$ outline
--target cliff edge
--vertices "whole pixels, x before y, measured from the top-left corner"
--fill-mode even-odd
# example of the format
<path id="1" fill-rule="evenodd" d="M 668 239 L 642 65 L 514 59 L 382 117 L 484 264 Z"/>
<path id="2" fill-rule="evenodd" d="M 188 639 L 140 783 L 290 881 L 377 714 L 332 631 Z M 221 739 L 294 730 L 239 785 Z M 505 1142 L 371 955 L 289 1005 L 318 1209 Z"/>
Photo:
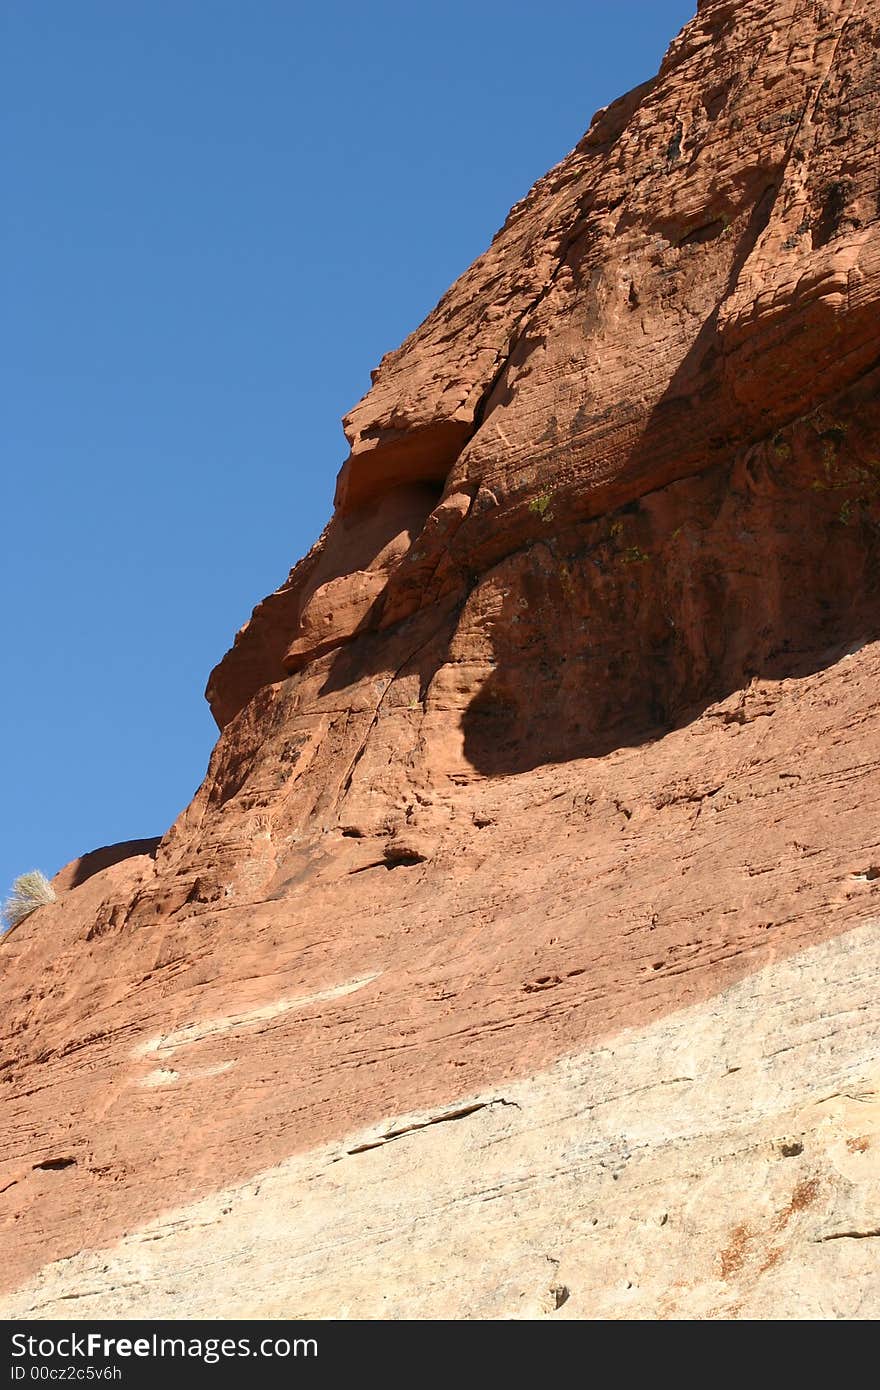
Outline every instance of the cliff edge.
<path id="1" fill-rule="evenodd" d="M 0 1308 L 6 1316 L 848 1318 L 880 1315 L 880 1075 L 876 973 L 880 958 L 880 712 L 880 0 L 703 0 L 653 79 L 598 113 L 575 149 L 515 206 L 490 246 L 399 349 L 385 357 L 345 424 L 349 446 L 328 528 L 280 588 L 258 606 L 207 684 L 220 735 L 202 788 L 161 841 L 85 857 L 56 878 L 58 895 L 0 943 L 3 1045 L 0 1221 L 7 1236 Z"/>

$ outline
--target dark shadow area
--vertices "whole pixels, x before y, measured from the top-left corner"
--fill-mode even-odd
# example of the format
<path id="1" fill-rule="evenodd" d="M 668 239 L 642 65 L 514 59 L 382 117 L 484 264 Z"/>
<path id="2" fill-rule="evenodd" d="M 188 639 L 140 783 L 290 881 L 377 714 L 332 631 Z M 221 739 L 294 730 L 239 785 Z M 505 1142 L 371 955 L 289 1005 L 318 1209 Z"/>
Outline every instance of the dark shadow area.
<path id="1" fill-rule="evenodd" d="M 319 693 L 322 697 L 347 690 L 366 677 L 393 674 L 395 679 L 414 672 L 418 674 L 420 695 L 426 691 L 434 674 L 447 658 L 449 641 L 453 633 L 460 604 L 456 599 L 431 605 L 385 631 L 375 631 L 365 622 L 353 640 L 337 649 Z"/>
<path id="2" fill-rule="evenodd" d="M 335 515 L 326 533 L 326 542 L 320 558 L 300 596 L 300 606 L 282 664 L 286 673 L 293 673 L 316 658 L 378 626 L 389 576 L 412 550 L 443 490 L 439 484 L 416 483 L 394 488 L 350 514 Z"/>
<path id="3" fill-rule="evenodd" d="M 779 191 L 778 179 L 756 190 L 754 207 L 733 248 L 725 282 L 691 346 L 672 375 L 666 388 L 646 419 L 632 454 L 613 486 L 614 501 L 624 489 L 634 496 L 649 478 L 653 488 L 704 470 L 715 462 L 729 460 L 737 448 L 753 442 L 764 430 L 752 431 L 724 382 L 718 324 L 721 304 L 730 296 L 748 259 L 767 226 Z M 688 230 L 671 223 L 662 225 L 663 236 L 674 245 L 691 248 L 688 278 L 697 278 L 702 245 L 734 232 L 716 221 Z"/>
<path id="4" fill-rule="evenodd" d="M 495 665 L 464 713 L 465 753 L 476 769 L 494 777 L 576 757 L 595 757 L 657 737 L 758 678 L 779 679 L 813 673 L 880 632 L 880 372 L 877 367 L 877 325 L 827 323 L 822 307 L 796 308 L 784 328 L 756 324 L 743 349 L 719 338 L 719 309 L 734 288 L 772 213 L 782 180 L 782 171 L 754 191 L 753 208 L 735 243 L 712 309 L 646 420 L 624 466 L 604 483 L 553 492 L 552 525 L 511 547 L 496 572 L 496 586 L 506 596 L 489 632 Z M 697 276 L 704 243 L 734 233 L 714 222 L 693 229 L 664 227 L 664 238 L 688 247 L 688 281 Z M 608 405 L 608 429 L 627 422 L 628 400 Z"/>
<path id="5" fill-rule="evenodd" d="M 53 881 L 56 891 L 67 891 L 80 886 L 97 873 L 125 860 L 136 856 L 147 855 L 155 859 L 161 836 L 123 842 L 99 848 L 80 857 L 60 871 Z"/>
<path id="6" fill-rule="evenodd" d="M 733 238 L 712 309 L 647 419 L 638 420 L 638 436 L 624 465 L 605 481 L 553 490 L 548 514 L 511 494 L 484 525 L 475 513 L 450 544 L 461 586 L 444 608 L 432 605 L 384 631 L 378 630 L 386 595 L 381 593 L 347 646 L 336 651 L 320 694 L 342 691 L 367 676 L 419 672 L 421 694 L 449 655 L 449 641 L 476 576 L 496 567 L 492 583 L 501 603 L 465 619 L 474 632 L 457 629 L 456 658 L 468 664 L 462 690 L 483 665 L 489 672 L 462 715 L 466 757 L 477 771 L 495 777 L 567 759 L 598 756 L 657 737 L 759 678 L 774 680 L 813 674 L 880 633 L 880 382 L 870 338 L 857 326 L 851 359 L 846 326 L 838 338 L 842 361 L 828 368 L 825 319 L 809 320 L 809 333 L 796 316 L 783 332 L 771 331 L 762 361 L 765 328 L 758 325 L 742 359 L 750 380 L 731 380 L 739 349 L 719 340 L 719 307 L 730 295 L 771 216 L 782 176 L 757 172 L 751 212 L 737 234 L 724 220 L 666 231 L 694 259 L 724 236 Z M 618 401 L 605 408 L 609 436 L 631 424 L 632 402 Z M 693 259 L 686 279 L 699 276 L 699 260 Z M 553 453 L 547 455 L 548 479 L 553 477 Z M 811 333 L 823 341 L 811 354 Z"/>
<path id="7" fill-rule="evenodd" d="M 753 677 L 773 680 L 813 674 L 880 633 L 880 371 L 874 371 L 817 413 L 699 475 L 670 484 L 598 520 L 587 522 L 511 556 L 495 575 L 506 597 L 492 627 L 494 667 L 463 716 L 467 759 L 480 771 L 494 777 L 573 758 L 603 756 L 619 746 L 639 744 L 694 718 L 708 706 L 747 686 Z"/>
<path id="8" fill-rule="evenodd" d="M 286 675 L 339 644 L 339 622 L 330 622 L 333 638 L 328 644 L 321 629 L 321 617 L 331 617 L 341 595 L 332 595 L 325 614 L 312 613 L 309 632 L 303 633 L 303 616 L 316 591 L 358 571 L 381 568 L 404 552 L 422 528 L 442 489 L 442 483 L 420 481 L 389 487 L 387 494 L 374 494 L 351 511 L 335 515 L 308 554 L 299 561 L 281 587 L 258 604 L 247 623 L 237 635 L 233 645 L 211 673 L 205 693 L 218 726 L 222 731 L 262 688 L 284 679 Z M 369 611 L 361 611 L 352 621 L 340 640 L 349 641 L 356 632 L 374 626 Z M 371 610 L 375 592 L 361 608 Z"/>

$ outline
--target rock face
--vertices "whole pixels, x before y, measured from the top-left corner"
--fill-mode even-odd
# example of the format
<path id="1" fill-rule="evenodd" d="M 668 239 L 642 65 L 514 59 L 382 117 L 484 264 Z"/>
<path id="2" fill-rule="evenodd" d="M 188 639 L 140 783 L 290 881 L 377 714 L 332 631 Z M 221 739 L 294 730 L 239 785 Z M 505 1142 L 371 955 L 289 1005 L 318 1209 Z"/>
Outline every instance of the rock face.
<path id="1" fill-rule="evenodd" d="M 670 49 L 657 77 L 597 114 L 579 145 L 516 206 L 489 248 L 400 349 L 385 358 L 345 425 L 351 448 L 326 532 L 239 634 L 207 686 L 221 733 L 203 787 L 164 838 L 84 857 L 55 880 L 59 895 L 2 942 L 4 1139 L 0 1183 L 6 1316 L 198 1314 L 443 1317 L 860 1317 L 880 1314 L 880 1072 L 877 1064 L 880 726 L 875 694 L 880 673 L 880 0 L 707 0 Z"/>

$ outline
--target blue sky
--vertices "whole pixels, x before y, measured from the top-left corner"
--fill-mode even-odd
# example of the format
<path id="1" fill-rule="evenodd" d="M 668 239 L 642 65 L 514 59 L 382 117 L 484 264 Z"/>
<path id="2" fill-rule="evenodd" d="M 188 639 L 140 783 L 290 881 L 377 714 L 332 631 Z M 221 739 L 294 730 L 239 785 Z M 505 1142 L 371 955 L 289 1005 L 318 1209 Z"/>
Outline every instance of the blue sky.
<path id="1" fill-rule="evenodd" d="M 537 4 L 506 0 L 298 4 L 293 0 L 0 0 L 0 79 L 4 153 L 2 253 L 2 648 L 3 832 L 0 838 L 0 894 L 19 872 L 38 866 L 51 875 L 69 859 L 102 844 L 164 832 L 201 780 L 216 732 L 202 694 L 207 676 L 258 599 L 275 587 L 320 531 L 330 512 L 335 475 L 346 451 L 339 418 L 368 389 L 370 369 L 412 329 L 494 234 L 511 204 L 579 139 L 594 110 L 655 72 L 670 38 L 694 12 L 696 0 Z"/>

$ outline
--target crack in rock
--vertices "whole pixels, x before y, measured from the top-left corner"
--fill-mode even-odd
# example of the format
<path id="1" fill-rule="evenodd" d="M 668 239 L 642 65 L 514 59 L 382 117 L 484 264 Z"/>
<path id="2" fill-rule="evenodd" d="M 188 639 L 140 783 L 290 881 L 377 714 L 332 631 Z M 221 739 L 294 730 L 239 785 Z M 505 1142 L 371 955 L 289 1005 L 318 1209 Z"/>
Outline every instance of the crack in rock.
<path id="1" fill-rule="evenodd" d="M 409 1133 L 425 1129 L 434 1125 L 466 1118 L 484 1109 L 490 1109 L 496 1106 L 513 1106 L 520 1110 L 518 1102 L 508 1100 L 504 1098 L 495 1098 L 488 1101 L 474 1103 L 438 1114 L 426 1120 L 416 1122 L 391 1130 L 377 1139 L 361 1143 L 345 1151 L 347 1156 L 359 1154 L 382 1146 Z"/>
<path id="2" fill-rule="evenodd" d="M 833 1240 L 848 1239 L 867 1239 L 880 1237 L 880 1227 L 873 1229 L 864 1231 L 854 1230 L 848 1230 L 831 1233 L 817 1238 L 814 1243 L 825 1243 Z"/>

